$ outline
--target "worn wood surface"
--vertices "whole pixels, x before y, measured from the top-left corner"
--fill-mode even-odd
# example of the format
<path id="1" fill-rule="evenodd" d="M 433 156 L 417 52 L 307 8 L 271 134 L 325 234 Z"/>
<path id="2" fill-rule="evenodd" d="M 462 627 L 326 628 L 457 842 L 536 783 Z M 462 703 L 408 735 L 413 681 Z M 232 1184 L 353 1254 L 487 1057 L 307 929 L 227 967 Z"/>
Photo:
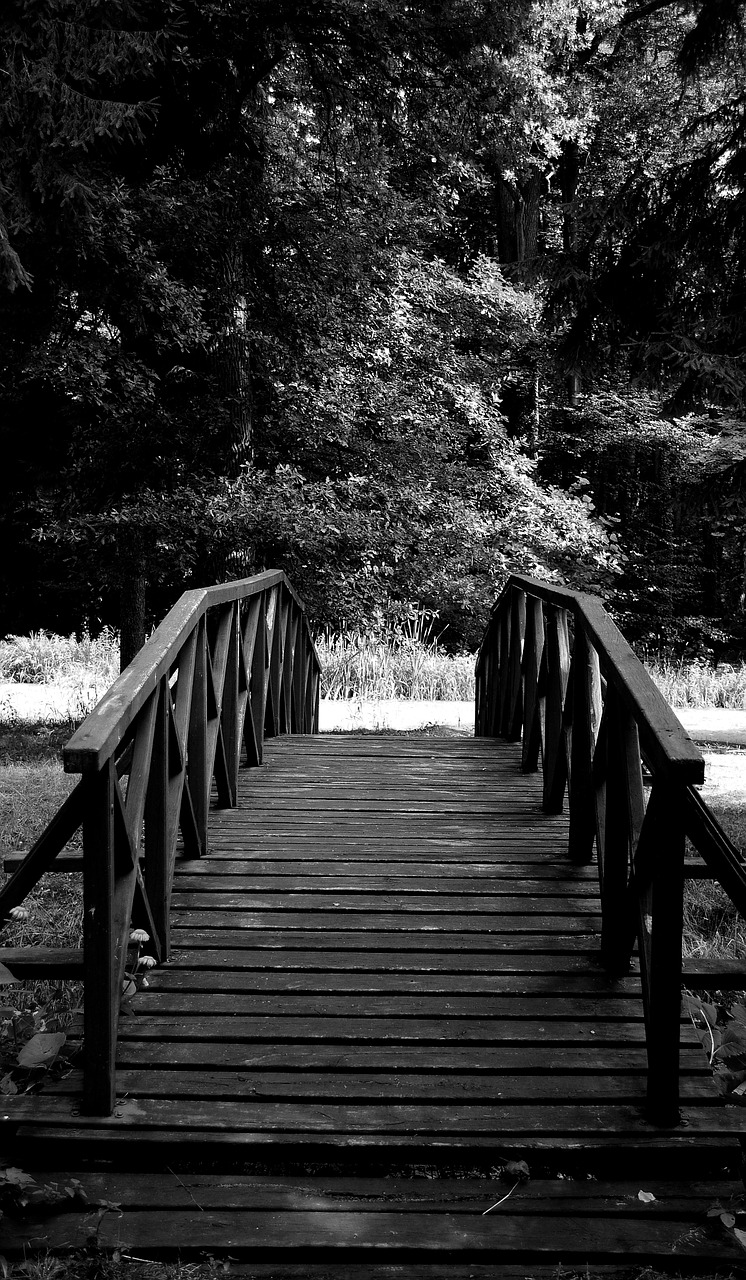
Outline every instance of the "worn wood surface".
<path id="1" fill-rule="evenodd" d="M 4 1251 L 12 1257 L 41 1249 L 61 1252 L 92 1245 L 135 1253 L 138 1258 L 197 1258 L 201 1249 L 235 1262 L 251 1262 L 251 1276 L 266 1274 L 256 1266 L 289 1264 L 293 1274 L 342 1277 L 399 1274 L 456 1278 L 486 1274 L 503 1276 L 511 1265 L 540 1263 L 579 1269 L 595 1265 L 665 1263 L 681 1268 L 700 1266 L 738 1268 L 744 1256 L 733 1231 L 707 1213 L 716 1204 L 739 1215 L 742 1200 L 721 1183 L 644 1180 L 644 1189 L 634 1182 L 535 1180 L 513 1187 L 494 1178 L 377 1179 L 306 1176 L 272 1177 L 178 1173 L 77 1173 L 88 1204 L 70 1204 L 66 1212 L 4 1221 Z M 71 1178 L 67 1172 L 45 1174 L 46 1183 L 64 1187 Z M 379 1271 L 378 1266 L 405 1263 L 407 1270 Z"/>
<path id="2" fill-rule="evenodd" d="M 97 1245 L 147 1258 L 231 1257 L 239 1275 L 356 1279 L 504 1277 L 634 1264 L 736 1270 L 745 1256 L 733 1232 L 706 1215 L 714 1204 L 741 1213 L 735 1142 L 744 1115 L 715 1094 L 707 1059 L 690 1026 L 682 1024 L 682 1126 L 656 1129 L 645 1117 L 647 1059 L 639 971 L 611 978 L 600 966 L 597 868 L 568 861 L 566 817 L 541 815 L 541 783 L 520 773 L 520 746 L 487 740 L 329 737 L 275 739 L 265 745 L 265 765 L 239 773 L 240 809 L 210 811 L 210 853 L 202 859 L 177 858 L 170 914 L 172 952 L 120 1019 L 114 1114 L 81 1115 L 79 1066 L 37 1095 L 2 1099 L 9 1154 L 44 1182 L 66 1184 L 73 1169 L 88 1198 L 52 1213 L 3 1219 L 2 1252 L 9 1257 Z M 526 1158 L 533 1176 L 528 1184 L 498 1181 L 494 1173 L 506 1158 Z M 730 1161 L 730 1171 L 717 1182 L 704 1179 Z M 208 1159 L 213 1171 L 194 1173 Z"/>
<path id="3" fill-rule="evenodd" d="M 645 1118 L 645 1030 L 638 973 L 611 979 L 598 964 L 600 925 L 596 868 L 571 864 L 566 855 L 567 819 L 541 814 L 541 783 L 520 773 L 520 746 L 483 739 L 413 739 L 391 736 L 281 738 L 267 743 L 264 766 L 240 772 L 240 809 L 211 811 L 209 857 L 177 860 L 171 903 L 172 956 L 168 965 L 150 972 L 129 1016 L 120 1018 L 116 1109 L 110 1118 L 80 1114 L 77 1071 L 36 1099 L 15 1099 L 7 1108 L 24 1144 L 66 1142 L 113 1152 L 143 1140 L 247 1150 L 319 1143 L 344 1150 L 400 1148 L 547 1152 L 600 1147 L 711 1150 L 740 1130 L 742 1113 L 722 1105 L 694 1031 L 682 1023 L 682 1126 L 655 1129 Z"/>

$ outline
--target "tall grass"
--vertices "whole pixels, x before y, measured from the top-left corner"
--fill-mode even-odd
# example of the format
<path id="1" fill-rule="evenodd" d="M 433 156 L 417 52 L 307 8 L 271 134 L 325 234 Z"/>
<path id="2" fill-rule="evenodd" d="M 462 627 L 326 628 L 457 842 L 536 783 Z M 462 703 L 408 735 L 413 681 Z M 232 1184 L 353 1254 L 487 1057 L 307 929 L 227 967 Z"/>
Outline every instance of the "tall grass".
<path id="1" fill-rule="evenodd" d="M 111 628 L 104 628 L 95 640 L 85 633 L 79 638 L 74 635 L 63 636 L 44 631 L 33 632 L 28 636 L 11 635 L 0 641 L 0 681 L 34 684 L 91 684 L 106 685 L 112 682 L 119 670 L 119 637 Z"/>
<path id="2" fill-rule="evenodd" d="M 415 699 L 439 701 L 473 700 L 474 694 L 474 655 L 447 653 L 434 631 L 437 619 L 426 611 L 418 611 L 406 620 L 387 629 L 377 626 L 368 631 L 353 629 L 336 633 L 326 630 L 315 641 L 323 667 L 322 697 L 334 699 L 382 700 Z M 11 635 L 0 641 L 0 682 L 106 687 L 119 673 L 119 645 L 117 633 L 106 627 L 95 640 L 85 633 L 79 638 L 40 631 L 27 636 Z M 746 664 L 710 666 L 702 661 L 646 660 L 646 670 L 673 707 L 746 709 Z"/>
<path id="3" fill-rule="evenodd" d="M 322 666 L 321 695 L 329 699 L 458 701 L 474 699 L 474 657 L 470 654 L 453 655 L 444 651 L 436 638 L 430 638 L 414 625 L 412 629 L 400 628 L 371 635 L 357 630 L 324 634 L 315 642 Z"/>
<path id="4" fill-rule="evenodd" d="M 646 669 L 666 699 L 673 707 L 690 708 L 716 708 L 746 710 L 746 663 L 732 665 L 720 664 L 716 667 L 697 661 L 688 662 L 667 660 L 659 661 L 645 661 Z"/>

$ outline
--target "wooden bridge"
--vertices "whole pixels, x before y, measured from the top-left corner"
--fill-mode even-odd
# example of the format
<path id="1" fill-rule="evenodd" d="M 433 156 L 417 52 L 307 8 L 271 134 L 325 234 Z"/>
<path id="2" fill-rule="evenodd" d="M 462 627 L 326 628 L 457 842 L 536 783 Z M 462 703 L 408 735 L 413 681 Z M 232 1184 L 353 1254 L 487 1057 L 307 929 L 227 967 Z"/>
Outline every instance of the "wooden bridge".
<path id="1" fill-rule="evenodd" d="M 39 1093 L 3 1099 L 2 1122 L 13 1159 L 45 1186 L 82 1185 L 57 1213 L 3 1220 L 0 1252 L 97 1244 L 146 1257 L 231 1255 L 248 1275 L 513 1275 L 615 1263 L 733 1270 L 742 1263 L 739 1168 L 743 1113 L 718 1095 L 705 1052 L 681 1009 L 681 987 L 746 986 L 737 967 L 681 971 L 682 902 L 686 875 L 714 875 L 743 911 L 746 879 L 741 859 L 699 797 L 703 761 L 597 599 L 514 576 L 496 604 L 478 659 L 475 738 L 317 734 L 319 667 L 301 604 L 280 572 L 185 595 L 65 748 L 65 764 L 81 781 L 0 893 L 0 912 L 6 915 L 47 871 L 84 874 L 83 953 L 1 952 L 16 975 L 82 976 L 85 995 L 79 1064 Z M 144 970 L 143 951 L 159 963 Z"/>

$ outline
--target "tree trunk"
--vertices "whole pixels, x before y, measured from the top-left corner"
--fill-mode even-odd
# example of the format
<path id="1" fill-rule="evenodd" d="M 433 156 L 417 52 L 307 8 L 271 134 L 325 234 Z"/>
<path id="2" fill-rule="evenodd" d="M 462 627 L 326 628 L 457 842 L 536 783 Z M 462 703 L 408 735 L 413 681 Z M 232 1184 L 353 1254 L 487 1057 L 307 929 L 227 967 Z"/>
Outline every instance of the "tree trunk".
<path id="1" fill-rule="evenodd" d="M 121 568 L 119 596 L 120 638 L 120 670 L 124 670 L 146 642 L 146 579 L 141 562 L 130 558 Z"/>
<path id="2" fill-rule="evenodd" d="M 562 200 L 562 218 L 563 246 L 565 254 L 572 258 L 576 254 L 578 233 L 576 196 L 580 173 L 580 151 L 577 141 L 565 140 L 563 144 L 558 169 L 558 175 Z M 576 407 L 581 389 L 581 377 L 578 367 L 572 367 L 567 371 L 566 380 L 567 402 L 572 407 Z"/>

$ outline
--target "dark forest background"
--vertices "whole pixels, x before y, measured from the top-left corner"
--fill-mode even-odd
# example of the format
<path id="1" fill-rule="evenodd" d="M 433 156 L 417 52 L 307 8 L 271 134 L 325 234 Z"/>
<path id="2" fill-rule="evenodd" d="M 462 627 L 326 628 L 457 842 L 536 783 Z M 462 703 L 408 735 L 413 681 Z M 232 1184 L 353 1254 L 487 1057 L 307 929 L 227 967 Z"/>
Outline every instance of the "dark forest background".
<path id="1" fill-rule="evenodd" d="M 7 0 L 0 16 L 0 537 L 0 627 L 4 632 L 120 625 L 127 655 L 184 588 L 272 567 L 284 567 L 318 625 L 385 625 L 416 604 L 437 611 L 451 646 L 474 644 L 506 572 L 522 571 L 603 593 L 629 637 L 645 648 L 730 657 L 746 634 L 746 84 L 742 8 L 732 0 L 630 3 L 619 0 L 410 0 Z"/>

